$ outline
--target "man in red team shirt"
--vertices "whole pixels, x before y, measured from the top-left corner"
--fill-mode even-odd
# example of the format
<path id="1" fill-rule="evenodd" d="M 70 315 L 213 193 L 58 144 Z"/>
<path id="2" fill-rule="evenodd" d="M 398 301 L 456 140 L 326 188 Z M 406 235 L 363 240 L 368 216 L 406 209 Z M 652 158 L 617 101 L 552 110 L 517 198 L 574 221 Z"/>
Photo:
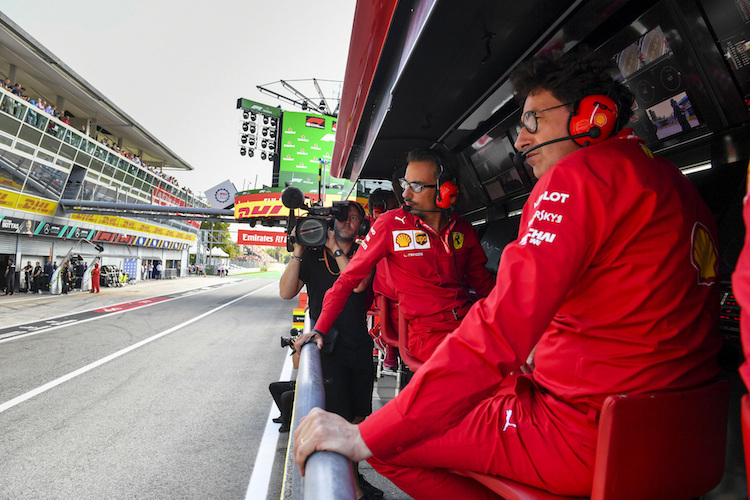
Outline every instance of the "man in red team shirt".
<path id="1" fill-rule="evenodd" d="M 495 287 L 488 297 L 476 303 L 455 332 L 448 336 L 397 397 L 356 427 L 316 408 L 304 419 L 295 435 L 295 458 L 303 474 L 306 457 L 315 450 L 334 450 L 356 460 L 368 459 L 377 470 L 414 498 L 496 498 L 482 484 L 452 472 L 455 468 L 505 477 L 559 494 L 590 495 L 597 436 L 597 416 L 608 394 L 678 390 L 704 384 L 718 375 L 718 265 L 715 220 L 691 184 L 672 163 L 653 155 L 629 129 L 618 131 L 631 115 L 632 94 L 608 75 L 608 62 L 586 53 L 534 59 L 517 68 L 512 79 L 518 97 L 524 101 L 522 127 L 516 143 L 539 178 L 524 207 L 518 239 L 504 248 Z M 529 374 L 508 376 L 521 366 L 536 345 L 535 369 Z M 588 127 L 579 127 L 581 118 L 589 121 Z"/>
<path id="2" fill-rule="evenodd" d="M 299 339 L 305 341 L 316 332 L 325 334 L 339 315 L 352 291 L 383 260 L 387 261 L 390 280 L 385 288 L 391 291 L 375 290 L 388 296 L 394 291 L 398 299 L 398 308 L 408 322 L 409 350 L 420 361 L 425 362 L 444 338 L 458 326 L 472 304 L 469 289 L 473 289 L 478 297 L 488 296 L 494 281 L 485 266 L 487 260 L 474 229 L 468 221 L 438 206 L 438 202 L 449 208 L 447 185 L 455 186 L 440 154 L 431 150 L 416 150 L 409 153 L 405 176 L 401 181 L 405 206 L 380 215 L 349 265 L 326 295 L 322 311 L 315 324 L 315 329 Z M 318 335 L 315 341 L 322 345 L 322 335 Z"/>

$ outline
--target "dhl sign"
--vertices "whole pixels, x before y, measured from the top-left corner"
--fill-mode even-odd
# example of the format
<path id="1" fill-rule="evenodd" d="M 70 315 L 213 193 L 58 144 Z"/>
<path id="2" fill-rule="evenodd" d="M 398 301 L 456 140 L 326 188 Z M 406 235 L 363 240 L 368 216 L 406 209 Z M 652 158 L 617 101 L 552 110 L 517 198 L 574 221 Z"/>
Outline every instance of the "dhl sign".
<path id="1" fill-rule="evenodd" d="M 15 208 L 18 198 L 19 194 L 17 193 L 0 190 L 0 207 Z"/>
<path id="2" fill-rule="evenodd" d="M 0 189 L 0 207 L 13 208 L 20 210 L 51 216 L 54 216 L 58 205 L 56 202 L 19 193 L 12 192 Z"/>
<path id="3" fill-rule="evenodd" d="M 234 205 L 235 209 L 234 215 L 236 219 L 275 217 L 286 218 L 289 214 L 289 209 L 283 206 L 281 199 L 281 190 L 278 192 L 267 192 L 251 193 L 245 192 L 236 196 Z M 306 193 L 305 197 L 313 200 L 317 200 L 318 196 L 315 194 Z"/>
<path id="4" fill-rule="evenodd" d="M 152 234 L 191 241 L 195 240 L 196 236 L 192 234 L 134 221 L 114 216 L 103 215 L 81 214 L 73 213 L 70 218 L 73 220 L 78 220 L 105 225 Z"/>

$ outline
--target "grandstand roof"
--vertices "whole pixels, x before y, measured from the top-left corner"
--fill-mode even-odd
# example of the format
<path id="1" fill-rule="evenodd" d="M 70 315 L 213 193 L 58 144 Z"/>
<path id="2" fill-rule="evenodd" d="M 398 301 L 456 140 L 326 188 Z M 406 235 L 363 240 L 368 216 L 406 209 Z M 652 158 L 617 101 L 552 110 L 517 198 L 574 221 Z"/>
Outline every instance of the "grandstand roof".
<path id="1" fill-rule="evenodd" d="M 121 147 L 135 154 L 140 150 L 142 160 L 149 164 L 166 169 L 193 170 L 193 167 L 184 161 L 66 65 L 0 11 L 0 76 L 7 78 L 11 64 L 16 66 L 16 81 L 26 88 L 26 95 L 41 98 L 52 104 L 56 104 L 58 95 L 65 99 L 64 109 L 79 119 L 90 119 L 93 126 L 98 125 L 114 136 L 122 139 Z"/>

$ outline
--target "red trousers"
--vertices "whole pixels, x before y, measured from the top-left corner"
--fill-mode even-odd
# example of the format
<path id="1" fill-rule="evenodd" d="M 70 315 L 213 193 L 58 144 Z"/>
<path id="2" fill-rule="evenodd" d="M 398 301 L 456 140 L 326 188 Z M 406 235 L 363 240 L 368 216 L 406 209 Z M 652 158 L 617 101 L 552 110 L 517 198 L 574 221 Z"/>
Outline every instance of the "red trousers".
<path id="1" fill-rule="evenodd" d="M 99 279 L 98 277 L 94 278 L 96 279 L 92 278 L 91 288 L 92 286 L 92 292 L 99 293 L 100 291 L 100 286 Z"/>
<path id="2" fill-rule="evenodd" d="M 575 496 L 590 496 L 596 445 L 597 428 L 592 415 L 563 403 L 538 390 L 527 377 L 507 377 L 494 395 L 481 403 L 458 425 L 440 436 L 421 442 L 390 459 L 384 460 L 373 457 L 367 460 L 377 471 L 415 499 L 453 498 L 494 499 L 498 496 L 473 479 L 456 474 L 452 470 L 467 470 L 508 478 L 559 494 Z"/>
<path id="3" fill-rule="evenodd" d="M 432 354 L 448 334 L 454 331 L 460 324 L 460 319 L 454 320 L 436 320 L 429 322 L 416 320 L 406 320 L 406 324 L 408 329 L 408 342 L 407 346 L 409 350 L 416 359 L 423 362 L 427 361 Z M 395 332 L 399 332 L 399 312 L 398 305 L 394 302 L 390 300 L 390 317 Z"/>

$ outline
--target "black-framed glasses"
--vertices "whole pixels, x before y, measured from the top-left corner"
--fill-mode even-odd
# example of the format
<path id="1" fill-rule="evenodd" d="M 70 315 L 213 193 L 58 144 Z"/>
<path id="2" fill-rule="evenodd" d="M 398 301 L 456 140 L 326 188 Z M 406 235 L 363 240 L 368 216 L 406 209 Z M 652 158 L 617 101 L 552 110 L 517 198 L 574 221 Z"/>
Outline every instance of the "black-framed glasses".
<path id="1" fill-rule="evenodd" d="M 521 121 L 522 122 L 517 125 L 516 132 L 520 133 L 522 128 L 526 128 L 527 131 L 532 134 L 536 133 L 538 129 L 538 123 L 537 118 L 538 114 L 551 110 L 566 106 L 573 104 L 573 102 L 568 102 L 570 103 L 565 103 L 555 106 L 538 111 L 527 111 L 523 113 Z"/>
<path id="2" fill-rule="evenodd" d="M 401 187 L 404 192 L 409 187 L 414 193 L 419 193 L 425 188 L 435 188 L 438 186 L 435 184 L 428 185 L 418 182 L 409 182 L 404 178 L 400 178 L 399 183 Z"/>

